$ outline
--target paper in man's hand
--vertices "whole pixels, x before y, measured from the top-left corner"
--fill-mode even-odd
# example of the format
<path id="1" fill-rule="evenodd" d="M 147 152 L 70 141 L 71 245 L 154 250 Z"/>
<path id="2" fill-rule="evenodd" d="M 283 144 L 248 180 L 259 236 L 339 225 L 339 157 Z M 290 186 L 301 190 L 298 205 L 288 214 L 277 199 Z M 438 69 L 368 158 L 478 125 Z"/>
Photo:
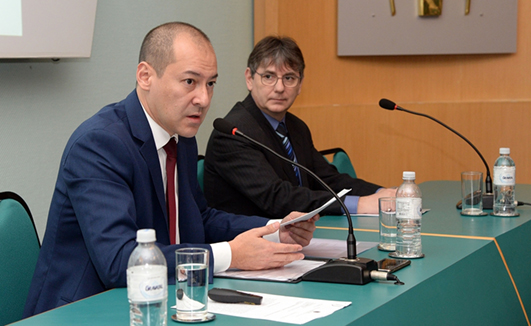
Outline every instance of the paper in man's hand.
<path id="1" fill-rule="evenodd" d="M 284 226 L 292 224 L 298 222 L 305 221 L 311 218 L 329 206 L 336 201 L 336 197 L 334 197 L 320 207 L 312 211 L 294 219 L 286 222 L 281 223 L 281 226 Z M 338 197 L 341 197 L 345 195 L 352 190 L 350 189 L 344 189 L 338 193 Z"/>

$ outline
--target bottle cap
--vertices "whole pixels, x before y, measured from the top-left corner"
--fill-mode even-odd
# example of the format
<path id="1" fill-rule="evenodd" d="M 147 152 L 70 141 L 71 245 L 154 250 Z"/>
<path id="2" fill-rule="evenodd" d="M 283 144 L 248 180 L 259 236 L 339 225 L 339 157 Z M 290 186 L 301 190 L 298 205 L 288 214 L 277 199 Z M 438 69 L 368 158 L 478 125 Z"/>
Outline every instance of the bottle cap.
<path id="1" fill-rule="evenodd" d="M 416 176 L 414 171 L 404 171 L 403 174 L 403 180 L 414 180 Z"/>
<path id="2" fill-rule="evenodd" d="M 155 242 L 156 240 L 156 234 L 154 229 L 141 229 L 137 231 L 137 236 L 136 241 L 139 243 L 144 243 Z"/>
<path id="3" fill-rule="evenodd" d="M 506 155 L 510 154 L 510 148 L 500 148 L 499 153 L 502 155 Z"/>

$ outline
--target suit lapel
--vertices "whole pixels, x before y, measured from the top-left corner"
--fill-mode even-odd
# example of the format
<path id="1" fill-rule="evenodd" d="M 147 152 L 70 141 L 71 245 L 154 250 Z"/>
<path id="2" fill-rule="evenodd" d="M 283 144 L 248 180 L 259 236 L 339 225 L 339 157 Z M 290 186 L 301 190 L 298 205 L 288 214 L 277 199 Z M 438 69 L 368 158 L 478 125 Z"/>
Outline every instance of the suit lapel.
<path id="1" fill-rule="evenodd" d="M 179 140 L 177 146 L 178 193 L 179 201 L 179 230 L 181 243 L 205 243 L 206 239 L 202 217 L 202 213 L 199 207 L 206 207 L 206 202 L 197 182 L 197 146 L 195 138 L 187 138 L 179 136 Z"/>
<path id="2" fill-rule="evenodd" d="M 125 106 L 132 134 L 139 142 L 139 151 L 146 163 L 150 172 L 152 182 L 156 192 L 159 203 L 163 211 L 166 212 L 164 189 L 158 156 L 152 132 L 135 90 L 126 98 Z"/>

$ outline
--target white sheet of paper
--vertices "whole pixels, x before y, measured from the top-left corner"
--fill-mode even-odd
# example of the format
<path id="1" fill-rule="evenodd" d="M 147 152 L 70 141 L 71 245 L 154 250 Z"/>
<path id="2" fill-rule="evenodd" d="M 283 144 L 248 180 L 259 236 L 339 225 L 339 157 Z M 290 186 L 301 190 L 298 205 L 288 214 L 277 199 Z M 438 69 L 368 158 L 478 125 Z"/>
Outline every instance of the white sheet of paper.
<path id="1" fill-rule="evenodd" d="M 261 305 L 238 304 L 228 304 L 216 302 L 209 299 L 208 304 L 208 311 L 215 314 L 221 314 L 239 317 L 270 320 L 273 321 L 300 325 L 315 319 L 327 316 L 334 312 L 350 305 L 352 302 L 344 301 L 337 301 L 313 299 L 285 296 L 245 291 L 252 294 L 259 295 L 263 297 Z"/>
<path id="2" fill-rule="evenodd" d="M 282 223 L 281 222 L 281 226 L 284 226 L 292 224 L 298 222 L 307 220 L 319 213 L 324 209 L 326 208 L 336 201 L 336 197 L 334 197 L 320 207 L 312 211 L 292 220 Z M 351 191 L 351 189 L 344 189 L 338 193 L 338 197 L 341 197 Z"/>
<path id="3" fill-rule="evenodd" d="M 316 268 L 325 263 L 325 261 L 305 260 L 298 260 L 300 261 L 295 261 L 282 267 L 278 268 L 254 271 L 247 271 L 236 269 L 232 269 L 222 272 L 215 273 L 215 277 L 225 277 L 245 279 L 288 282 L 296 280 L 307 272 Z"/>
<path id="4" fill-rule="evenodd" d="M 214 277 L 224 277 L 244 279 L 271 281 L 289 282 L 297 280 L 307 272 L 316 268 L 325 263 L 323 260 L 316 260 L 306 259 L 293 262 L 282 267 L 278 268 L 264 270 L 250 271 L 235 269 L 215 273 Z M 306 257 L 333 259 L 347 256 L 346 244 L 346 240 L 325 239 L 313 238 L 308 246 L 304 247 L 302 251 Z M 363 242 L 357 241 L 357 253 L 359 254 L 378 245 L 378 242 Z"/>

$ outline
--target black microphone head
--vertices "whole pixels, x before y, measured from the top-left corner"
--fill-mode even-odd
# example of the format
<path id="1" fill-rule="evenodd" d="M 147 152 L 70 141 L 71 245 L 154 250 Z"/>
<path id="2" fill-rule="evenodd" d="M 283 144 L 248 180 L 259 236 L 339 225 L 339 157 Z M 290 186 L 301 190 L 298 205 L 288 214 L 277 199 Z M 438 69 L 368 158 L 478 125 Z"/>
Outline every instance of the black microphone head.
<path id="1" fill-rule="evenodd" d="M 379 106 L 385 109 L 390 110 L 395 110 L 396 106 L 396 104 L 388 99 L 382 98 L 379 102 Z"/>
<path id="2" fill-rule="evenodd" d="M 231 125 L 229 122 L 222 118 L 218 118 L 214 120 L 213 125 L 216 130 L 226 134 L 233 134 L 233 130 L 237 128 L 236 127 Z"/>

